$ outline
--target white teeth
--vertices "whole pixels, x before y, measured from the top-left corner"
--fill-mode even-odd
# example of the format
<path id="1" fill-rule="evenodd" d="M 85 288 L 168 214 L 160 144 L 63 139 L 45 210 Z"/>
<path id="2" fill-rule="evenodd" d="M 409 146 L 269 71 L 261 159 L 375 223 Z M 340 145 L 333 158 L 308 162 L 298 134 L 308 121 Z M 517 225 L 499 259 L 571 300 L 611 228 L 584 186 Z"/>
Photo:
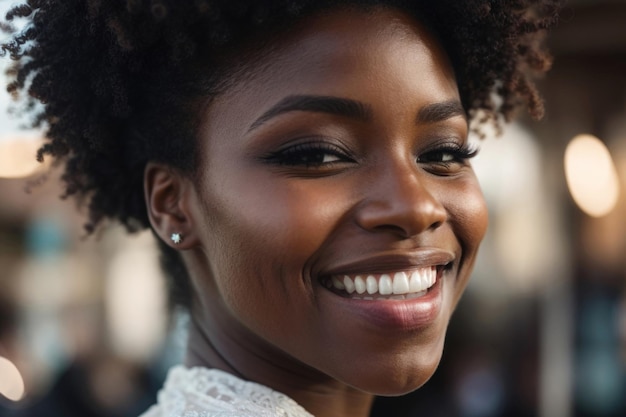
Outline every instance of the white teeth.
<path id="1" fill-rule="evenodd" d="M 344 274 L 343 278 L 333 277 L 328 283 L 329 287 L 352 294 L 354 297 L 362 299 L 373 299 L 366 296 L 386 295 L 390 299 L 404 299 L 404 295 L 411 296 L 419 296 L 426 294 L 427 290 L 435 284 L 438 270 L 434 267 L 423 268 L 409 272 L 401 271 L 390 274 L 383 274 L 379 276 L 373 274 L 366 277 L 359 275 L 352 277 Z M 362 293 L 366 297 L 359 297 Z"/>
<path id="2" fill-rule="evenodd" d="M 421 276 L 422 274 L 422 284 L 425 288 L 429 288 L 427 287 L 430 286 L 430 275 L 431 275 L 429 270 L 423 270 Z"/>
<path id="3" fill-rule="evenodd" d="M 424 291 L 431 287 L 435 283 L 436 277 L 436 269 L 432 268 L 428 269 L 423 269 L 420 271 L 415 271 L 411 274 L 410 283 L 409 281 L 410 292 L 419 292 Z"/>
<path id="4" fill-rule="evenodd" d="M 355 285 L 353 281 L 348 275 L 344 276 L 343 283 L 346 291 L 350 294 L 352 294 L 355 290 Z"/>
<path id="5" fill-rule="evenodd" d="M 345 286 L 342 281 L 335 277 L 332 278 L 332 283 L 334 287 L 338 289 L 343 290 L 345 289 Z"/>
<path id="6" fill-rule="evenodd" d="M 378 283 L 376 279 L 373 275 L 369 275 L 366 280 L 366 282 L 367 290 L 368 294 L 373 294 L 378 292 Z"/>
<path id="7" fill-rule="evenodd" d="M 429 279 L 427 271 L 422 271 L 421 274 L 421 280 L 422 288 L 427 288 L 429 283 Z"/>
<path id="8" fill-rule="evenodd" d="M 394 275 L 393 284 L 393 294 L 405 294 L 409 292 L 409 282 L 407 276 L 405 272 L 399 272 Z"/>
<path id="9" fill-rule="evenodd" d="M 359 294 L 363 294 L 366 290 L 366 285 L 365 281 L 360 277 L 362 276 L 357 276 L 354 281 L 355 288 L 357 293 Z"/>
<path id="10" fill-rule="evenodd" d="M 411 275 L 409 285 L 409 291 L 412 292 L 417 292 L 421 291 L 422 286 L 421 283 L 421 275 L 418 271 L 414 271 Z"/>
<path id="11" fill-rule="evenodd" d="M 393 293 L 393 284 L 390 276 L 386 274 L 383 274 L 380 279 L 379 284 L 379 293 L 382 295 L 388 295 Z"/>

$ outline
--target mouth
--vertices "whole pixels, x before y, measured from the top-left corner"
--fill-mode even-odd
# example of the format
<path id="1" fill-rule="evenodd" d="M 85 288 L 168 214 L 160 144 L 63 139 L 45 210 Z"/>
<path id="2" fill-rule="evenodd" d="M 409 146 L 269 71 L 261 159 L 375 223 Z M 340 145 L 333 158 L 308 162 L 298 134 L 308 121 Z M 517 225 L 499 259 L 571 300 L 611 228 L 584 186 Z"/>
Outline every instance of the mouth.
<path id="1" fill-rule="evenodd" d="M 435 265 L 431 266 L 375 274 L 371 273 L 349 274 L 338 274 L 326 277 L 321 280 L 321 284 L 326 288 L 341 297 L 359 300 L 369 300 L 373 301 L 384 300 L 408 300 L 422 297 L 435 287 L 436 283 L 442 278 L 446 265 Z"/>

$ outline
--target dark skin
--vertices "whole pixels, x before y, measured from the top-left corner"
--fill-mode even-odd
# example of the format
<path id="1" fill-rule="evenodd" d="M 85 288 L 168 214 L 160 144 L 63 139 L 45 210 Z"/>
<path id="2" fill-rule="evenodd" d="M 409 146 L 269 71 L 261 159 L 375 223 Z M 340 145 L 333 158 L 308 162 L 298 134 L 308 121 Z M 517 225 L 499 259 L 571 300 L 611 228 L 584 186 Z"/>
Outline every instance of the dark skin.
<path id="1" fill-rule="evenodd" d="M 467 157 L 467 119 L 462 109 L 453 70 L 441 46 L 420 23 L 397 11 L 379 9 L 373 12 L 339 11 L 307 19 L 254 65 L 255 70 L 239 80 L 208 107 L 199 135 L 201 165 L 199 181 L 155 163 L 149 164 L 144 177 L 151 224 L 165 242 L 174 231 L 185 237 L 179 245 L 195 289 L 186 365 L 219 368 L 287 394 L 315 416 L 368 416 L 374 395 L 400 395 L 417 389 L 431 377 L 440 359 L 449 319 L 468 281 L 480 242 L 487 227 L 487 213 L 481 192 Z M 393 275 L 436 270 L 437 280 L 426 292 L 399 299 L 360 300 L 331 286 L 332 278 Z"/>

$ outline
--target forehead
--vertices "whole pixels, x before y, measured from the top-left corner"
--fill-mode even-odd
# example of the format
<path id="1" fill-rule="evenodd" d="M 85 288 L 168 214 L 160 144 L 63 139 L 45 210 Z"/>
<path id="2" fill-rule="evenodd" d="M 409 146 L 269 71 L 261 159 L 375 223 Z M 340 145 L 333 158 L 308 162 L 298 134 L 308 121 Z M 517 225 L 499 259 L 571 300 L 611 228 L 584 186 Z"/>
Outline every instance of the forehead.
<path id="1" fill-rule="evenodd" d="M 266 81 L 272 81 L 279 69 L 279 82 L 303 81 L 303 75 L 327 75 L 324 70 L 339 70 L 338 76 L 345 71 L 358 70 L 355 66 L 362 65 L 363 57 L 370 57 L 372 65 L 381 64 L 384 56 L 401 62 L 407 60 L 407 48 L 412 49 L 415 53 L 428 56 L 430 60 L 442 65 L 437 71 L 450 70 L 449 76 L 453 74 L 445 52 L 436 39 L 422 23 L 404 12 L 390 8 L 376 7 L 368 9 L 348 8 L 330 10 L 304 19 L 289 30 L 273 38 L 267 47 L 261 48 L 256 56 L 244 65 L 247 78 Z M 301 71 L 306 68 L 305 74 Z"/>
<path id="2" fill-rule="evenodd" d="M 233 79 L 227 91 L 213 103 L 215 111 L 235 107 L 243 121 L 247 111 L 260 112 L 263 107 L 269 106 L 289 95 L 324 95 L 344 97 L 382 106 L 386 99 L 398 100 L 419 96 L 425 104 L 458 98 L 458 91 L 453 71 L 445 52 L 434 36 L 419 21 L 403 12 L 387 8 L 374 8 L 369 10 L 351 9 L 334 10 L 303 19 L 292 29 L 273 39 L 270 46 L 253 55 Z M 219 118 L 220 114 L 210 111 L 210 116 Z M 415 108 L 417 103 L 406 103 Z"/>

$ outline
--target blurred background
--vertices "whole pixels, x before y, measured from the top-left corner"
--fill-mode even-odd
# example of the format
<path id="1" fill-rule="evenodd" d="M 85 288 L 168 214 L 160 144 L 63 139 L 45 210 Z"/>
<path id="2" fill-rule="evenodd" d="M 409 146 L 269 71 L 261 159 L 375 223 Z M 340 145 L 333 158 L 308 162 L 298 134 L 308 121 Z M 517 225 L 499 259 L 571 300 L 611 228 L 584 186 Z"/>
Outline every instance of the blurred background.
<path id="1" fill-rule="evenodd" d="M 401 398 L 379 400 L 374 415 L 412 415 L 467 417 L 530 416 L 551 417 L 626 416 L 626 109 L 626 0 L 570 0 L 559 26 L 549 41 L 555 60 L 552 71 L 539 83 L 546 102 L 546 117 L 538 123 L 522 119 L 506 127 L 502 137 L 486 139 L 474 164 L 490 208 L 490 226 L 472 281 L 452 321 L 442 364 L 433 379 L 417 393 Z M 59 199 L 58 171 L 35 161 L 34 154 L 41 142 L 40 133 L 24 130 L 8 113 L 10 97 L 0 90 L 0 416 L 135 417 L 153 403 L 168 367 L 182 359 L 186 318 L 181 312 L 167 313 L 165 288 L 157 265 L 155 247 L 150 233 L 129 237 L 117 226 L 108 227 L 87 239 L 82 228 L 84 216 L 71 201 Z M 4 13 L 13 2 L 0 0 L 0 12 Z"/>

